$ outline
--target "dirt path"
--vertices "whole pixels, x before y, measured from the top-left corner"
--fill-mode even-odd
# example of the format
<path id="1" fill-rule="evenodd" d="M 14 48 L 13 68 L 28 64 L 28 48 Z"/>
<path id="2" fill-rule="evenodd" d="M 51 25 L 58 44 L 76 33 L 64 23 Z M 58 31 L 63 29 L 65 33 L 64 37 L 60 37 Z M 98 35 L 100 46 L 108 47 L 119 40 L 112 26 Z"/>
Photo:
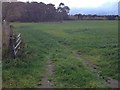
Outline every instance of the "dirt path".
<path id="1" fill-rule="evenodd" d="M 102 75 L 101 71 L 100 71 L 98 66 L 92 63 L 88 60 L 83 60 L 80 59 L 82 59 L 82 56 L 80 52 L 74 52 L 74 53 L 77 58 L 77 59 L 81 60 L 82 63 L 84 63 L 82 64 L 86 67 L 92 72 L 99 78 L 102 79 L 103 83 L 104 83 L 108 86 L 112 88 L 117 88 L 119 87 L 118 83 L 119 85 L 118 80 L 113 79 L 109 77 L 106 78 L 106 77 Z"/>
<path id="2" fill-rule="evenodd" d="M 44 76 L 41 82 L 41 84 L 40 88 L 53 88 L 53 85 L 51 81 L 49 81 L 49 76 L 53 75 L 54 68 L 51 60 L 49 59 L 46 66 L 46 71 Z"/>
<path id="3" fill-rule="evenodd" d="M 83 59 L 81 54 L 79 53 L 81 52 L 73 52 L 75 56 L 76 56 L 78 60 L 82 60 L 81 61 L 85 67 L 86 67 L 94 74 L 100 79 L 101 79 L 102 83 L 104 83 L 106 87 L 107 86 L 108 86 L 112 88 L 118 88 L 119 87 L 118 82 L 118 80 L 113 79 L 109 77 L 107 79 L 106 77 L 102 75 L 101 71 L 100 71 L 98 66 L 92 63 L 88 60 L 85 60 Z M 49 76 L 53 75 L 54 71 L 54 67 L 50 58 L 49 58 L 48 62 L 47 60 L 46 70 L 43 78 L 40 83 L 41 83 L 40 89 L 41 88 L 53 88 L 53 84 L 52 81 L 49 80 Z"/>

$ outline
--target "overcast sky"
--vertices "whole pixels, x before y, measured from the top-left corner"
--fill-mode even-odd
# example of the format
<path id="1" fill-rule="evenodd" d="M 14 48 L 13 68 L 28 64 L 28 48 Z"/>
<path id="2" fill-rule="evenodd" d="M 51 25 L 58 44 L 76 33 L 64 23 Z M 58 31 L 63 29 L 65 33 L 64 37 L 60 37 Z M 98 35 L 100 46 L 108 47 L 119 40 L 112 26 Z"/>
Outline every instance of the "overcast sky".
<path id="1" fill-rule="evenodd" d="M 118 4 L 119 0 L 17 0 L 20 1 L 24 1 L 24 2 L 28 1 L 32 2 L 31 1 L 43 2 L 47 4 L 50 3 L 55 4 L 56 8 L 59 4 L 59 3 L 63 2 L 65 5 L 69 6 L 71 10 L 70 13 L 71 14 L 79 13 L 88 14 L 101 14 L 99 15 L 106 14 L 118 14 Z"/>

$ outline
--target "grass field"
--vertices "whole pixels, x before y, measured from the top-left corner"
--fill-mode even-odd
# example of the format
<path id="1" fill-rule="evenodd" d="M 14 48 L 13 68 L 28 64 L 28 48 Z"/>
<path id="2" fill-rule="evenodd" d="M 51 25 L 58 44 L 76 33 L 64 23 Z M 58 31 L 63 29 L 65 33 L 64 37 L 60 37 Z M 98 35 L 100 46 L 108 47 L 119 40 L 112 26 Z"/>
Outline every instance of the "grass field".
<path id="1" fill-rule="evenodd" d="M 23 40 L 24 42 L 24 46 L 22 52 L 22 57 L 18 58 L 14 60 L 11 59 L 3 60 L 3 87 L 38 87 L 38 83 L 40 82 L 44 75 L 45 70 L 45 66 L 50 57 L 51 61 L 52 60 L 54 67 L 54 75 L 48 78 L 53 81 L 54 87 L 78 87 L 82 88 L 89 87 L 109 87 L 103 83 L 103 81 L 90 71 L 89 67 L 87 67 L 83 64 L 85 60 L 86 61 L 98 66 L 102 74 L 106 77 L 110 77 L 116 79 L 117 79 L 118 73 L 117 69 L 118 67 L 117 63 L 118 61 L 118 49 L 117 45 L 118 41 L 118 32 L 117 21 L 90 21 L 92 20 L 86 21 L 68 21 L 61 23 L 13 23 L 14 27 L 15 30 L 22 33 Z M 76 53 L 80 53 L 80 57 L 77 56 Z"/>

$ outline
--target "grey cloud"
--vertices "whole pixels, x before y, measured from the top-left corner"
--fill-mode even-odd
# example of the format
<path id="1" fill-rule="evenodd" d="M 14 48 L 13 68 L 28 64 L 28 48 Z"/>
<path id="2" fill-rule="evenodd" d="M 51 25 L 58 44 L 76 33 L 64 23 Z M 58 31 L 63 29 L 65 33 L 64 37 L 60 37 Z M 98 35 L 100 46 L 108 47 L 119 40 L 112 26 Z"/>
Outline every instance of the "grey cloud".
<path id="1" fill-rule="evenodd" d="M 70 14 L 74 14 L 78 13 L 85 14 L 91 14 L 104 15 L 118 15 L 118 3 L 105 3 L 105 4 L 97 8 L 71 8 Z"/>

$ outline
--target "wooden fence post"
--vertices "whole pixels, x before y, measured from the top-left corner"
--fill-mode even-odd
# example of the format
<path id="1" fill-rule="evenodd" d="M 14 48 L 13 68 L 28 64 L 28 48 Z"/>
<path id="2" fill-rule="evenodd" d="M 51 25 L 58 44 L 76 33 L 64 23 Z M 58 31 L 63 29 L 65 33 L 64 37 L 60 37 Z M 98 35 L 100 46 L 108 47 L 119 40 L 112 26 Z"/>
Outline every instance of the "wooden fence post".
<path id="1" fill-rule="evenodd" d="M 0 0 L 0 89 L 2 89 L 2 2 Z"/>
<path id="2" fill-rule="evenodd" d="M 10 36 L 11 30 L 9 24 L 10 23 L 7 23 L 4 19 L 3 23 L 2 27 L 3 25 L 2 34 L 2 40 L 3 50 L 3 54 L 7 56 L 9 54 L 9 50 Z"/>

